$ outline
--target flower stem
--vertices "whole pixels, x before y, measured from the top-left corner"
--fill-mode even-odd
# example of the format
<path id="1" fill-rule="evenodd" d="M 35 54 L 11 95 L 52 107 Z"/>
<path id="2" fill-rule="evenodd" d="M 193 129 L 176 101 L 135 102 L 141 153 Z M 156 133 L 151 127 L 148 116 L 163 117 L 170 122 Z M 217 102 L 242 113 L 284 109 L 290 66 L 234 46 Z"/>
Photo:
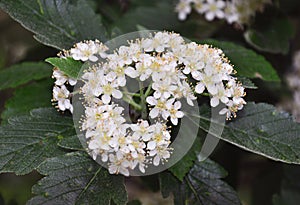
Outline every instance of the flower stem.
<path id="1" fill-rule="evenodd" d="M 135 102 L 132 98 L 127 96 L 128 95 L 124 95 L 123 98 L 123 100 L 131 105 L 137 110 L 141 111 L 143 109 L 142 106 Z"/>
<path id="2" fill-rule="evenodd" d="M 148 115 L 147 110 L 146 101 L 146 97 L 147 97 L 144 93 L 144 89 L 143 82 L 140 81 L 139 83 L 140 93 L 141 104 L 142 110 L 141 115 L 142 119 L 146 119 Z"/>

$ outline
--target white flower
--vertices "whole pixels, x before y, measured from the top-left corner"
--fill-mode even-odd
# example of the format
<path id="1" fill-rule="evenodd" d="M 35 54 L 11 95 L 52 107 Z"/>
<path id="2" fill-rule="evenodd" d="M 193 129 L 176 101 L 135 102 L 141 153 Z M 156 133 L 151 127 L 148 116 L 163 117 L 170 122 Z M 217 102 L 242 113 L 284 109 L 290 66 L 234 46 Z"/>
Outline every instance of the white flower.
<path id="1" fill-rule="evenodd" d="M 155 81 L 152 85 L 153 90 L 155 90 L 154 94 L 153 94 L 156 99 L 162 98 L 167 99 L 172 95 L 173 91 L 177 89 L 177 86 L 171 84 L 171 80 L 170 78 L 166 78 L 166 79 L 158 81 Z"/>
<path id="2" fill-rule="evenodd" d="M 185 114 L 181 111 L 178 110 L 181 108 L 181 104 L 180 101 L 177 101 L 173 104 L 168 104 L 167 107 L 167 112 L 164 112 L 163 114 L 163 118 L 166 119 L 169 117 L 170 117 L 170 119 L 173 125 L 177 125 L 178 123 L 178 118 L 182 118 L 184 115 Z"/>
<path id="3" fill-rule="evenodd" d="M 241 0 L 226 0 L 228 1 L 222 0 L 179 0 L 178 4 L 176 5 L 175 10 L 178 14 L 178 20 L 185 20 L 190 13 L 193 7 L 200 15 L 204 14 L 206 19 L 209 21 L 211 21 L 216 17 L 220 19 L 225 19 L 229 24 L 236 23 L 241 25 L 244 24 L 248 24 L 257 11 L 262 12 L 266 4 L 272 3 L 272 0 L 249 0 L 245 1 Z"/>
<path id="4" fill-rule="evenodd" d="M 227 107 L 220 110 L 219 113 L 221 115 L 222 115 L 226 114 L 226 118 L 229 119 L 230 119 L 233 114 L 234 118 L 236 114 L 235 114 L 237 110 L 234 106 L 232 100 L 230 100 L 226 105 Z"/>
<path id="5" fill-rule="evenodd" d="M 137 158 L 135 158 L 132 164 L 132 169 L 138 165 L 139 165 L 139 170 L 143 173 L 145 173 L 145 168 L 147 168 L 147 165 L 146 167 L 145 162 L 147 162 L 146 158 L 144 154 L 141 154 L 139 153 Z"/>
<path id="6" fill-rule="evenodd" d="M 174 97 L 178 99 L 183 98 L 181 97 L 185 97 L 187 101 L 187 102 L 190 106 L 194 106 L 193 100 L 195 100 L 197 99 L 194 95 L 190 86 L 186 81 L 181 81 L 183 82 L 178 82 L 178 86 L 177 90 L 174 91 Z"/>
<path id="7" fill-rule="evenodd" d="M 214 107 L 218 106 L 220 101 L 225 104 L 228 103 L 229 99 L 228 96 L 229 98 L 229 91 L 224 89 L 223 85 L 219 85 L 221 86 L 218 86 L 218 90 L 217 94 L 211 97 L 210 102 L 211 106 Z"/>
<path id="8" fill-rule="evenodd" d="M 153 132 L 153 126 L 150 126 L 148 122 L 149 121 L 143 120 L 139 120 L 137 124 L 133 124 L 130 126 L 133 132 L 133 134 L 132 136 L 137 139 L 140 138 L 144 141 L 148 141 L 151 137 L 151 132 Z"/>
<path id="9" fill-rule="evenodd" d="M 203 14 L 205 11 L 205 7 L 204 6 L 205 0 L 194 0 L 194 7 L 199 14 Z"/>
<path id="10" fill-rule="evenodd" d="M 101 82 L 101 86 L 99 86 L 97 95 L 102 95 L 101 98 L 101 99 L 105 105 L 106 104 L 110 103 L 111 99 L 111 95 L 112 96 L 117 99 L 121 99 L 123 96 L 122 92 L 118 89 L 119 85 L 115 80 L 114 82 L 114 78 L 110 79 L 103 78 Z"/>
<path id="11" fill-rule="evenodd" d="M 178 34 L 174 33 L 171 33 L 170 35 L 168 44 L 171 49 L 175 49 L 184 43 L 184 39 Z"/>
<path id="12" fill-rule="evenodd" d="M 209 70 L 210 68 L 206 69 L 205 68 L 206 73 L 201 73 L 199 76 L 200 81 L 197 84 L 195 88 L 195 92 L 199 94 L 203 93 L 204 89 L 206 88 L 211 95 L 216 95 L 218 91 L 218 83 L 222 81 L 222 80 L 218 74 L 215 74 L 213 73 Z"/>
<path id="13" fill-rule="evenodd" d="M 169 39 L 169 35 L 165 35 L 167 34 L 162 32 L 157 32 L 154 37 L 153 39 L 143 39 L 141 43 L 142 48 L 147 52 L 155 51 L 159 52 L 163 52 L 165 49 L 167 42 L 168 44 Z"/>
<path id="14" fill-rule="evenodd" d="M 147 144 L 147 149 L 151 150 L 155 150 L 156 148 L 161 146 L 162 145 L 167 145 L 171 142 L 169 141 L 171 137 L 169 132 L 166 130 L 166 126 L 158 122 L 154 124 L 154 130 L 151 138 Z"/>
<path id="15" fill-rule="evenodd" d="M 221 19 L 225 17 L 223 9 L 225 6 L 225 2 L 221 0 L 207 0 L 207 3 L 203 6 L 204 8 L 205 13 L 205 17 L 208 21 L 212 21 L 215 17 L 217 17 Z"/>
<path id="16" fill-rule="evenodd" d="M 110 146 L 115 149 L 113 150 L 117 152 L 119 150 L 120 150 L 124 153 L 129 153 L 130 151 L 129 147 L 127 145 L 132 143 L 132 142 L 129 138 L 124 135 L 114 135 L 112 139 L 110 141 Z"/>
<path id="17" fill-rule="evenodd" d="M 89 60 L 93 62 L 96 62 L 98 59 L 97 55 L 100 55 L 100 57 L 104 57 L 106 56 L 105 52 L 108 48 L 98 41 L 88 41 L 84 42 L 81 42 L 76 44 L 74 48 L 71 48 L 70 53 L 70 54 L 74 60 L 78 60 L 85 61 Z"/>
<path id="18" fill-rule="evenodd" d="M 226 6 L 224 10 L 224 16 L 228 23 L 231 24 L 238 21 L 239 17 L 236 6 L 235 5 L 233 2 L 227 1 L 226 4 Z"/>
<path id="19" fill-rule="evenodd" d="M 180 0 L 180 1 L 177 5 L 175 9 L 178 13 L 178 16 L 179 20 L 185 20 L 187 16 L 187 15 L 191 13 L 191 1 L 189 0 Z"/>
<path id="20" fill-rule="evenodd" d="M 56 69 L 53 70 L 53 77 L 56 78 L 55 84 L 59 86 L 60 86 L 66 83 L 67 82 L 72 86 L 74 86 L 77 82 L 77 80 L 72 78 L 70 78 L 61 71 L 60 70 L 56 68 Z"/>
<path id="21" fill-rule="evenodd" d="M 148 66 L 144 64 L 146 63 L 138 62 L 136 65 L 136 69 L 138 73 L 138 76 L 141 76 L 138 78 L 142 81 L 146 81 L 144 80 L 148 79 L 152 72 L 151 68 L 150 70 L 150 65 Z"/>
<path id="22" fill-rule="evenodd" d="M 82 93 L 87 97 L 90 98 L 93 96 L 94 96 L 98 97 L 101 93 L 101 83 L 102 83 L 100 79 L 104 79 L 104 72 L 102 69 L 96 70 L 92 69 L 91 71 L 87 72 L 85 72 L 82 76 L 82 78 L 85 82 L 84 86 L 81 89 Z"/>
<path id="23" fill-rule="evenodd" d="M 170 158 L 171 155 L 170 150 L 169 148 L 162 146 L 155 150 L 150 151 L 150 156 L 154 156 L 155 155 L 154 159 L 153 160 L 153 164 L 154 166 L 158 166 L 162 160 L 162 163 L 169 158 Z"/>
<path id="24" fill-rule="evenodd" d="M 172 100 L 174 99 L 167 100 L 163 98 L 159 99 L 154 98 L 153 96 L 150 96 L 146 98 L 147 103 L 148 103 L 153 106 L 154 106 L 149 113 L 149 115 L 152 119 L 157 117 L 165 112 L 167 112 L 167 110 L 166 110 L 169 105 L 167 104 L 172 104 Z"/>
<path id="25" fill-rule="evenodd" d="M 124 158 L 123 152 L 119 151 L 115 154 L 117 155 L 110 154 L 109 157 L 110 164 L 109 165 L 109 169 L 110 174 L 119 174 L 119 173 L 124 175 L 125 176 L 129 176 L 129 172 L 128 167 L 130 166 L 130 162 Z"/>
<path id="26" fill-rule="evenodd" d="M 126 137 L 130 140 L 130 143 L 128 143 L 127 147 L 130 151 L 130 153 L 132 157 L 134 160 L 138 159 L 138 161 L 142 159 L 141 155 L 144 155 L 145 157 L 145 150 L 146 146 L 145 142 L 141 141 L 140 138 L 136 138 L 132 136 L 130 136 Z M 140 163 L 144 163 L 142 162 L 140 161 Z M 145 161 L 145 158 L 144 159 Z"/>
<path id="27" fill-rule="evenodd" d="M 99 122 L 100 121 L 104 120 L 104 115 L 103 115 L 105 111 L 105 107 L 104 106 L 100 106 L 95 108 L 93 107 L 87 107 L 85 108 L 85 112 L 86 120 L 85 120 L 83 125 L 82 128 L 85 129 L 96 127 Z"/>
<path id="28" fill-rule="evenodd" d="M 110 148 L 109 141 L 110 143 L 111 137 L 111 136 L 104 132 L 103 132 L 89 131 L 91 132 L 87 132 L 87 136 L 92 139 L 90 140 L 88 145 L 89 149 L 93 150 L 96 149 L 100 149 L 108 151 Z"/>
<path id="29" fill-rule="evenodd" d="M 67 110 L 68 108 L 72 113 L 73 108 L 70 101 L 69 96 L 70 98 L 70 93 L 64 85 L 60 86 L 62 87 L 54 86 L 53 89 L 53 100 L 57 101 L 58 103 L 58 108 L 63 111 Z"/>

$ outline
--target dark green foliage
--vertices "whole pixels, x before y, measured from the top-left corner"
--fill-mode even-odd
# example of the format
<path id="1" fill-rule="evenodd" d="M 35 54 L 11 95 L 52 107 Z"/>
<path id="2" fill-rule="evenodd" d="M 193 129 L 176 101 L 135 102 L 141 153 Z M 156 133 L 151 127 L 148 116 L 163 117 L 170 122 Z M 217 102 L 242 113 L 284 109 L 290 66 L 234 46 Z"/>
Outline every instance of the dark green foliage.
<path id="1" fill-rule="evenodd" d="M 227 184 L 220 179 L 225 178 L 227 174 L 224 169 L 214 162 L 210 160 L 206 160 L 202 162 L 196 162 L 193 167 L 190 171 L 186 176 L 182 182 L 177 179 L 171 174 L 167 172 L 160 174 L 160 180 L 162 195 L 167 198 L 172 191 L 174 197 L 174 201 L 175 205 L 181 205 L 185 204 L 192 205 L 237 205 L 241 204 L 235 191 Z"/>
<path id="2" fill-rule="evenodd" d="M 63 154 L 64 152 L 57 146 L 60 136 L 64 136 L 66 133 L 70 135 L 70 130 L 74 130 L 72 118 L 68 117 L 63 117 L 52 108 L 42 108 L 31 111 L 30 115 L 19 116 L 9 119 L 9 124 L 0 127 L 0 143 L 1 147 L 0 156 L 0 172 L 14 172 L 20 175 L 26 174 L 37 168 L 45 159 Z"/>
<path id="3" fill-rule="evenodd" d="M 96 14 L 86 0 L 0 0 L 0 7 L 5 11 L 13 18 L 20 23 L 26 28 L 34 33 L 37 40 L 42 43 L 49 46 L 60 49 L 67 49 L 71 47 L 76 43 L 83 40 L 98 38 L 101 42 L 106 40 L 106 30 L 101 21 L 101 16 Z"/>
<path id="4" fill-rule="evenodd" d="M 33 80 L 39 80 L 45 78 L 50 78 L 52 73 L 52 67 L 46 63 L 40 62 L 24 62 L 26 63 L 17 64 L 10 67 L 6 69 L 0 71 L 0 90 L 6 89 L 9 88 L 16 88 L 16 87 L 24 84 L 29 82 Z"/>
<path id="5" fill-rule="evenodd" d="M 29 201 L 27 205 L 51 205 L 55 204 L 58 205 L 76 204 L 80 205 L 82 204 L 97 205 L 109 205 L 112 200 L 117 205 L 125 205 L 127 201 L 127 194 L 124 185 L 122 176 L 111 175 L 102 167 L 95 162 L 84 152 L 74 152 L 66 155 L 53 158 L 47 160 L 38 167 L 38 172 L 46 176 L 33 187 L 33 192 L 38 195 Z"/>

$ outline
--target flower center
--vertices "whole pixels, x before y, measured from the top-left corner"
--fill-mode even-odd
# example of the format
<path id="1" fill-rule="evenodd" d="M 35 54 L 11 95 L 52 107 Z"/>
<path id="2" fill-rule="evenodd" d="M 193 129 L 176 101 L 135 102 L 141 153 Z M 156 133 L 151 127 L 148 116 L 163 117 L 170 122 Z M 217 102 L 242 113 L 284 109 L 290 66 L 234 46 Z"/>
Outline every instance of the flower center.
<path id="1" fill-rule="evenodd" d="M 160 109 L 164 109 L 165 107 L 165 103 L 159 100 L 158 99 L 156 107 Z"/>
<path id="2" fill-rule="evenodd" d="M 103 86 L 103 90 L 104 94 L 110 95 L 112 93 L 113 89 L 113 87 L 109 84 Z"/>

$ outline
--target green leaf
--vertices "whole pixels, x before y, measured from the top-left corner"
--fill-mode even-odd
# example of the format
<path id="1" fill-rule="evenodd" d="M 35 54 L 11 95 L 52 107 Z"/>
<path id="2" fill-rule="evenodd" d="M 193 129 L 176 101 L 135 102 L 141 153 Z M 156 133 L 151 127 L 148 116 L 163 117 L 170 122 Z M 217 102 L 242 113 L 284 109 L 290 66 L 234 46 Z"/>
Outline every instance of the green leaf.
<path id="1" fill-rule="evenodd" d="M 78 76 L 81 69 L 83 65 L 83 63 L 79 61 L 77 61 L 72 58 L 68 57 L 69 58 L 47 58 L 45 61 L 49 63 L 58 68 L 67 75 L 72 78 L 77 79 Z"/>
<path id="2" fill-rule="evenodd" d="M 115 23 L 115 27 L 119 28 L 125 32 L 135 31 L 137 25 L 140 25 L 150 29 L 160 30 L 174 28 L 174 26 L 180 22 L 177 19 L 176 14 L 173 9 L 170 5 L 170 1 L 153 1 L 152 5 L 145 6 L 138 6 L 130 10 L 124 15 Z"/>
<path id="3" fill-rule="evenodd" d="M 248 43 L 258 50 L 264 51 L 272 53 L 278 53 L 287 54 L 289 50 L 289 40 L 294 36 L 294 31 L 293 27 L 291 23 L 287 17 L 273 17 L 271 18 L 262 18 L 262 20 L 257 21 L 260 25 L 255 25 L 244 33 L 245 38 Z"/>
<path id="4" fill-rule="evenodd" d="M 123 181 L 124 177 L 121 176 L 111 175 L 102 167 L 95 162 L 84 152 L 74 152 L 64 155 L 46 160 L 38 169 L 40 173 L 46 176 L 37 183 L 33 188 L 33 192 L 38 195 L 29 201 L 27 205 L 51 205 L 55 204 L 57 205 L 72 204 L 106 205 L 110 205 L 112 200 L 117 205 L 122 205 L 127 203 L 127 195 Z"/>
<path id="5" fill-rule="evenodd" d="M 258 87 L 249 79 L 245 77 L 239 77 L 237 78 L 239 82 L 241 82 L 243 87 L 247 89 L 257 89 Z"/>
<path id="6" fill-rule="evenodd" d="M 59 146 L 65 149 L 73 150 L 77 150 L 78 151 L 83 150 L 83 146 L 82 146 L 80 141 L 77 135 L 75 135 L 71 133 L 68 135 L 60 136 L 60 141 L 58 143 Z"/>
<path id="7" fill-rule="evenodd" d="M 226 56 L 234 66 L 234 68 L 237 72 L 238 77 L 239 76 L 251 78 L 260 78 L 266 81 L 281 81 L 272 65 L 262 56 L 249 49 L 244 48 L 244 47 L 231 42 L 208 39 L 199 43 L 205 43 L 221 49 L 222 49 Z"/>
<path id="8" fill-rule="evenodd" d="M 77 42 L 87 39 L 93 39 L 97 38 L 101 41 L 106 41 L 106 30 L 102 24 L 101 20 L 101 16 L 95 14 L 88 1 L 84 0 L 0 0 L 0 7 L 5 11 L 13 18 L 20 23 L 27 29 L 31 31 L 35 34 L 35 38 L 40 42 L 44 44 L 61 50 L 70 48 Z"/>
<path id="9" fill-rule="evenodd" d="M 5 106 L 5 110 L 2 112 L 1 117 L 4 121 L 8 120 L 10 117 L 18 115 L 27 113 L 34 108 L 51 107 L 51 101 L 50 101 L 52 97 L 51 92 L 53 84 L 53 80 L 49 78 L 39 82 L 35 82 L 31 84 L 24 87 L 18 89 L 14 92 L 13 97 L 6 101 Z"/>
<path id="10" fill-rule="evenodd" d="M 33 80 L 37 80 L 42 79 L 48 77 L 50 77 L 52 73 L 52 69 L 51 66 L 45 63 L 41 62 L 24 62 L 26 63 L 17 64 L 10 67 L 6 69 L 0 71 L 0 90 L 6 89 L 9 88 L 14 88 L 21 85 L 29 82 Z"/>
<path id="11" fill-rule="evenodd" d="M 131 5 L 128 11 L 117 20 L 113 23 L 113 28 L 118 28 L 125 33 L 137 31 L 138 27 L 142 27 L 146 28 L 150 30 L 166 30 L 180 32 L 181 35 L 188 37 L 196 33 L 197 33 L 197 37 L 203 38 L 209 36 L 219 28 L 219 23 L 213 23 L 197 18 L 189 18 L 189 20 L 183 22 L 179 20 L 175 11 L 174 10 L 177 1 L 172 0 L 168 0 L 160 1 L 162 0 L 142 1 L 144 2 L 138 1 L 131 1 Z"/>
<path id="12" fill-rule="evenodd" d="M 201 143 L 199 137 L 197 137 L 192 147 L 188 152 L 180 161 L 170 168 L 168 169 L 181 181 L 183 181 L 183 179 L 185 176 L 190 170 L 194 163 L 194 162 L 197 158 L 197 153 L 199 153 L 201 148 Z"/>
<path id="13" fill-rule="evenodd" d="M 288 113 L 277 111 L 275 107 L 269 104 L 261 103 L 256 104 L 249 101 L 242 111 L 237 112 L 237 118 L 225 126 L 222 136 L 215 136 L 246 150 L 259 154 L 274 160 L 289 163 L 300 164 L 300 124 L 296 123 L 292 117 Z M 207 124 L 212 123 L 209 118 L 205 117 L 205 112 L 209 113 L 209 109 L 205 108 L 201 108 L 200 127 L 206 131 Z"/>
<path id="14" fill-rule="evenodd" d="M 42 108 L 31 111 L 30 115 L 19 116 L 9 119 L 9 124 L 0 127 L 0 173 L 7 172 L 14 172 L 19 175 L 28 173 L 39 166 L 45 159 L 63 154 L 63 150 L 57 146 L 59 140 L 59 136 L 63 136 L 73 130 L 73 136 L 75 131 L 72 118 L 61 116 L 58 112 L 51 108 Z"/>
<path id="15" fill-rule="evenodd" d="M 185 178 L 182 183 L 169 173 L 167 172 L 160 174 L 160 182 L 162 194 L 165 198 L 169 196 L 170 192 L 172 192 L 174 196 L 174 204 L 177 205 L 189 204 L 190 205 L 234 205 L 241 204 L 235 191 L 227 184 L 220 179 L 226 177 L 227 173 L 224 169 L 214 162 L 208 159 L 200 163 L 198 160 Z"/>

